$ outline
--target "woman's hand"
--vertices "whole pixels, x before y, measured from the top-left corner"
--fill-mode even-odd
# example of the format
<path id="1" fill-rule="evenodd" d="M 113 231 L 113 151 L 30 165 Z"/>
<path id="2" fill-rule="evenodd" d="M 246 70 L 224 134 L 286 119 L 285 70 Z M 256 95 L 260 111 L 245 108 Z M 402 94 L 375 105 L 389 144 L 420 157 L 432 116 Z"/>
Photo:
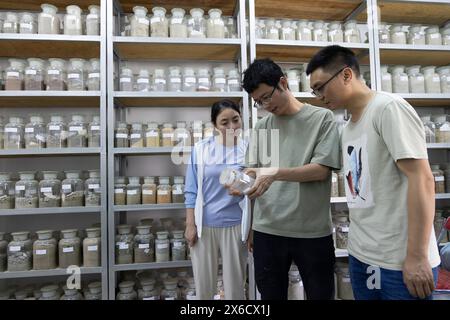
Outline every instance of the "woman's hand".
<path id="1" fill-rule="evenodd" d="M 253 230 L 250 230 L 247 240 L 247 247 L 249 252 L 253 252 Z"/>
<path id="2" fill-rule="evenodd" d="M 196 243 L 198 239 L 197 233 L 197 229 L 195 225 L 196 224 L 189 224 L 186 226 L 185 235 L 185 239 L 187 240 L 189 247 L 193 247 Z"/>

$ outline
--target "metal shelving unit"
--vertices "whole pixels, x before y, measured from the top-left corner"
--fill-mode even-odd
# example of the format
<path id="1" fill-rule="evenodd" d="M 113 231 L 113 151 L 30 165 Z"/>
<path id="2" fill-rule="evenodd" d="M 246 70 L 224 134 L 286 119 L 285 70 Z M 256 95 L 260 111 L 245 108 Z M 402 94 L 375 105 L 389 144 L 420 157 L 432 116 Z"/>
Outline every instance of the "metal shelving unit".
<path id="1" fill-rule="evenodd" d="M 176 268 L 191 267 L 193 263 L 189 260 L 184 260 L 182 261 L 174 261 L 155 263 L 137 263 L 133 264 L 115 265 L 112 268 L 115 272 L 126 271 L 158 269 Z"/>
<path id="2" fill-rule="evenodd" d="M 74 1 L 56 0 L 52 2 L 62 11 L 67 5 L 76 4 L 86 11 L 89 5 L 96 4 L 101 6 L 101 36 L 85 36 L 4 34 L 0 34 L 0 57 L 7 57 L 22 58 L 37 57 L 45 59 L 56 57 L 66 59 L 75 57 L 86 58 L 99 58 L 101 67 L 101 91 L 0 91 L 0 105 L 4 108 L 14 108 L 18 110 L 25 108 L 36 108 L 37 111 L 51 107 L 68 108 L 97 108 L 100 116 L 101 124 L 101 148 L 34 149 L 10 150 L 0 150 L 0 157 L 5 161 L 33 157 L 40 157 L 49 158 L 48 170 L 52 168 L 51 163 L 55 161 L 52 157 L 92 156 L 98 158 L 101 175 L 101 207 L 95 207 L 45 208 L 0 210 L 0 217 L 6 217 L 10 219 L 17 219 L 23 216 L 40 216 L 39 219 L 50 219 L 51 217 L 40 217 L 49 215 L 53 217 L 57 215 L 71 217 L 82 214 L 90 214 L 99 216 L 102 234 L 101 241 L 103 245 L 100 267 L 90 268 L 81 267 L 81 276 L 89 274 L 98 274 L 101 278 L 103 299 L 107 299 L 108 295 L 107 240 L 107 187 L 106 109 L 106 74 L 106 20 L 107 0 L 78 0 Z M 33 270 L 21 272 L 0 272 L 0 279 L 32 278 L 62 276 L 66 275 L 66 269 L 41 270 Z M 0 10 L 41 11 L 40 6 L 41 2 L 33 1 L 27 1 L 20 3 L 14 3 L 10 1 L 0 0 Z"/>

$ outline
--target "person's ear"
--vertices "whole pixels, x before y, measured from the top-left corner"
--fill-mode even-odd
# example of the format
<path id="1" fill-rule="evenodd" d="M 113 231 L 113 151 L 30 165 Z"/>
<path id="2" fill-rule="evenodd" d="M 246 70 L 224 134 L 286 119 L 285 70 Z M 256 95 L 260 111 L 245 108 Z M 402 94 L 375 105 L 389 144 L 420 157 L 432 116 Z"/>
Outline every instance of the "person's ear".
<path id="1" fill-rule="evenodd" d="M 345 69 L 344 69 L 343 73 L 344 79 L 344 83 L 346 84 L 350 83 L 350 82 L 353 78 L 353 70 L 351 68 L 347 68 Z"/>
<path id="2" fill-rule="evenodd" d="M 280 77 L 280 82 L 279 80 L 280 85 L 283 90 L 287 90 L 288 88 L 288 82 L 286 78 L 287 77 L 282 76 L 284 77 Z"/>

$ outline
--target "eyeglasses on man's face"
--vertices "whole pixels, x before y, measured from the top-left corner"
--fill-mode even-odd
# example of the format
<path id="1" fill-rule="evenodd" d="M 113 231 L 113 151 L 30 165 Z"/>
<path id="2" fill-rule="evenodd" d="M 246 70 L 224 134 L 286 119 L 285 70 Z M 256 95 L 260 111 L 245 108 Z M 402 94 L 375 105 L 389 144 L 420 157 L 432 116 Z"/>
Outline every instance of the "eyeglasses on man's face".
<path id="1" fill-rule="evenodd" d="M 323 97 L 323 92 L 325 88 L 326 85 L 337 76 L 345 69 L 349 66 L 345 66 L 342 68 L 331 77 L 324 83 L 317 88 L 312 90 L 312 94 L 317 97 Z"/>
<path id="2" fill-rule="evenodd" d="M 276 86 L 275 86 L 270 94 L 270 95 L 265 96 L 258 101 L 255 100 L 254 107 L 258 109 L 263 109 L 269 106 L 272 100 L 272 97 L 278 85 L 278 82 Z"/>

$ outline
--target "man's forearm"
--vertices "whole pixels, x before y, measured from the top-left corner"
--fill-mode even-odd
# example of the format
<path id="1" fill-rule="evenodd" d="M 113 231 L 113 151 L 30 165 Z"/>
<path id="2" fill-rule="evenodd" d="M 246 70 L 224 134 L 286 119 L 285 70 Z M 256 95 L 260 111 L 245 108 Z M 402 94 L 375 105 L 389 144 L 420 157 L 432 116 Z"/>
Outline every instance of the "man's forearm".
<path id="1" fill-rule="evenodd" d="M 187 208 L 186 211 L 186 225 L 190 225 L 195 226 L 195 218 L 194 209 L 192 208 Z"/>
<path id="2" fill-rule="evenodd" d="M 312 164 L 308 164 L 300 167 L 288 168 L 280 168 L 276 170 L 275 175 L 275 180 L 279 181 L 300 182 L 306 182 L 321 181 L 326 180 L 330 173 L 330 168 L 316 163 Z"/>

